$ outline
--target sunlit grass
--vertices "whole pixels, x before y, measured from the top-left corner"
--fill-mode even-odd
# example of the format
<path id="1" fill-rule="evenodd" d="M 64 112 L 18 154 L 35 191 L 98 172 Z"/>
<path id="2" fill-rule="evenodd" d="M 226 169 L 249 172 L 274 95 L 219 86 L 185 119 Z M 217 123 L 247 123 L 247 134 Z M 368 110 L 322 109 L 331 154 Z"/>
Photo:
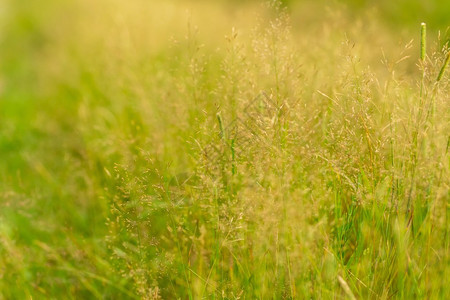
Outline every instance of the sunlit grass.
<path id="1" fill-rule="evenodd" d="M 0 66 L 0 298 L 73 299 L 95 298 L 180 299 L 449 299 L 449 205 L 450 194 L 448 37 L 433 27 L 419 24 L 400 33 L 389 26 L 382 11 L 318 2 L 290 3 L 289 10 L 276 3 L 192 1 L 72 1 L 60 2 L 47 0 L 36 7 L 8 1 L 0 22 L 7 29 L 1 29 Z"/>

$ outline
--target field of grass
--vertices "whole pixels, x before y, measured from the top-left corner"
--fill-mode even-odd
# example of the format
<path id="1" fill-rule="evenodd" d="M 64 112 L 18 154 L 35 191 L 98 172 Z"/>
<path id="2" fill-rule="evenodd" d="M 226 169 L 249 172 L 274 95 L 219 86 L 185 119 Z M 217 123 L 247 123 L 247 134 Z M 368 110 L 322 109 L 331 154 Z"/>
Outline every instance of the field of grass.
<path id="1" fill-rule="evenodd" d="M 286 1 L 120 0 L 1 0 L 0 5 L 0 299 L 450 299 L 450 121 L 449 48 L 450 2 L 441 0 L 354 1 Z M 421 38 L 421 22 L 426 22 L 428 29 Z"/>

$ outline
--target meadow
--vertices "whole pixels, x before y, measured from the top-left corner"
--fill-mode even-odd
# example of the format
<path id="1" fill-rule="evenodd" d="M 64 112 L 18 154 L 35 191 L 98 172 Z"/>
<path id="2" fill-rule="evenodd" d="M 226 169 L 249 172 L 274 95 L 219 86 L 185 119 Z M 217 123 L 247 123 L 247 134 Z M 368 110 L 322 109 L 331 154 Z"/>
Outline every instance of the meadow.
<path id="1" fill-rule="evenodd" d="M 0 4 L 0 299 L 450 299 L 450 89 L 449 80 L 450 2 L 437 0 L 260 1 L 120 0 L 3 0 Z"/>

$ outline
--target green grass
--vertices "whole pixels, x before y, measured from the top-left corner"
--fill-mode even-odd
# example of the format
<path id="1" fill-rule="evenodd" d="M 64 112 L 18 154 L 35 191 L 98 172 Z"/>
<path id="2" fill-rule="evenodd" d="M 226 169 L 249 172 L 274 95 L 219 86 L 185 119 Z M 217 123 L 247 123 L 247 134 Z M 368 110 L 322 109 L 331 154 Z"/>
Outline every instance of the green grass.
<path id="1" fill-rule="evenodd" d="M 437 1 L 416 20 L 426 2 L 416 1 L 409 7 L 401 1 L 394 5 L 382 0 L 376 5 L 362 1 L 327 3 L 319 1 L 282 1 L 287 7 L 275 3 L 211 1 L 61 1 L 47 0 L 34 4 L 8 0 L 0 8 L 0 299 L 399 299 L 450 299 L 450 241 L 449 236 L 450 164 L 449 47 L 444 14 L 449 5 Z"/>

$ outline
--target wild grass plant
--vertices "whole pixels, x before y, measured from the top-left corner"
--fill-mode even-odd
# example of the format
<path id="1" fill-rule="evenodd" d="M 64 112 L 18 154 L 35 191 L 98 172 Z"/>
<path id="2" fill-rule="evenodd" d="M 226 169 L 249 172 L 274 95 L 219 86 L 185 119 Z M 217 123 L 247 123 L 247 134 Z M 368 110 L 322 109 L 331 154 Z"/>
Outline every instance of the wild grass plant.
<path id="1" fill-rule="evenodd" d="M 449 52 L 448 36 L 436 34 L 439 29 L 414 28 L 415 35 L 393 32 L 376 12 L 361 10 L 361 16 L 351 20 L 352 9 L 338 4 L 320 5 L 307 1 L 288 10 L 275 1 L 265 5 L 245 1 L 237 10 L 223 2 L 155 1 L 69 1 L 58 3 L 48 0 L 37 9 L 8 1 L 10 31 L 2 29 L 0 88 L 0 175 L 0 299 L 98 299 L 446 299 L 450 297 L 449 225 L 450 169 Z"/>

